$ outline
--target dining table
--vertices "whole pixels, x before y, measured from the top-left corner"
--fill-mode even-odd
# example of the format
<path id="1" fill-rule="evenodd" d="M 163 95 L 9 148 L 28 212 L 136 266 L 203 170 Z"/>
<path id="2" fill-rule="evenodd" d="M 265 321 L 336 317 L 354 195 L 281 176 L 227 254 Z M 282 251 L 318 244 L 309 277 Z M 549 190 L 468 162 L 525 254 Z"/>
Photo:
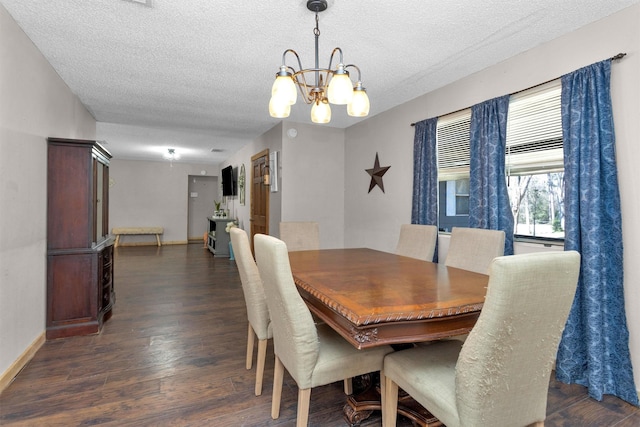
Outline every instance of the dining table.
<path id="1" fill-rule="evenodd" d="M 472 329 L 483 306 L 489 276 L 457 268 L 367 248 L 348 248 L 344 249 L 325 249 L 289 252 L 289 260 L 294 281 L 300 294 L 315 317 L 328 325 L 359 350 L 387 344 L 399 349 L 421 343 L 463 335 Z M 373 385 L 362 393 L 348 396 L 344 409 L 345 419 L 350 425 L 357 425 L 375 410 L 381 410 L 379 392 Z M 412 420 L 414 424 L 428 427 L 440 425 L 435 417 L 407 396 L 399 398 L 398 412 Z"/>

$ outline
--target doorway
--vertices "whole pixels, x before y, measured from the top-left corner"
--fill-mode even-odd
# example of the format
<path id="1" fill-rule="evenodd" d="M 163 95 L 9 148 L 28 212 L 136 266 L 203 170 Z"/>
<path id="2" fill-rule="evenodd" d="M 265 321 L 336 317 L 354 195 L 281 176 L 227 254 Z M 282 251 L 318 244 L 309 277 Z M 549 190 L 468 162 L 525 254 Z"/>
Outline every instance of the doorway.
<path id="1" fill-rule="evenodd" d="M 253 252 L 253 236 L 258 233 L 265 234 L 269 234 L 269 202 L 270 186 L 264 184 L 265 167 L 269 164 L 269 150 L 267 149 L 254 155 L 251 159 L 252 163 L 251 181 L 251 208 L 250 212 L 251 246 Z"/>
<path id="2" fill-rule="evenodd" d="M 213 176 L 193 175 L 188 175 L 188 239 L 189 243 L 202 243 L 204 234 L 208 231 L 208 222 L 207 218 L 213 214 L 214 208 L 214 200 L 218 199 L 218 178 Z"/>

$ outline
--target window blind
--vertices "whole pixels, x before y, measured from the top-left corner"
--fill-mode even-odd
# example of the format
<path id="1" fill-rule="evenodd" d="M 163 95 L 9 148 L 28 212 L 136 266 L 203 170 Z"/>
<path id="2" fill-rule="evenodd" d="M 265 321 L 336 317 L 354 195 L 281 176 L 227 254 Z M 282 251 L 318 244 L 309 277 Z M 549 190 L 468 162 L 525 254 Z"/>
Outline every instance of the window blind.
<path id="1" fill-rule="evenodd" d="M 438 180 L 442 181 L 455 180 L 469 176 L 469 169 L 470 147 L 469 149 L 471 109 L 467 109 L 439 117 L 436 130 L 438 174 Z"/>
<path id="2" fill-rule="evenodd" d="M 561 81 L 558 79 L 512 95 L 510 99 L 507 126 L 506 155 L 506 169 L 508 175 L 526 175 L 562 171 L 564 166 L 563 159 L 563 148 L 561 114 Z"/>
<path id="3" fill-rule="evenodd" d="M 564 167 L 561 115 L 561 80 L 558 79 L 518 93 L 511 95 L 507 120 L 506 169 L 508 175 L 527 175 L 562 171 Z M 454 180 L 469 177 L 469 148 L 471 109 L 466 109 L 438 118 L 437 128 L 438 181 Z"/>

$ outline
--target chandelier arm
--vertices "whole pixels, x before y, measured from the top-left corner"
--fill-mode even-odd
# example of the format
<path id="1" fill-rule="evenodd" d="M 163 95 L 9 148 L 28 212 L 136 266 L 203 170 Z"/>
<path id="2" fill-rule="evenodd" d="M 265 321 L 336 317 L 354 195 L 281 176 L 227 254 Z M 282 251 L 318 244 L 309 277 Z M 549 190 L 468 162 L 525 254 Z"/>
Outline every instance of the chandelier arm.
<path id="1" fill-rule="evenodd" d="M 332 64 L 334 56 L 337 50 L 338 53 L 339 51 L 339 62 L 337 63 L 342 64 L 343 62 L 343 53 L 340 47 L 337 47 L 333 49 L 333 50 L 330 57 L 328 69 L 331 70 L 332 68 Z"/>
<path id="2" fill-rule="evenodd" d="M 283 52 L 282 59 L 282 64 L 286 66 L 290 69 L 295 73 L 296 72 L 294 68 L 286 65 L 286 54 L 288 53 L 292 53 L 295 57 L 298 63 L 299 69 L 302 70 L 302 66 L 300 58 L 298 54 L 295 50 L 291 49 L 288 49 Z"/>
<path id="3" fill-rule="evenodd" d="M 346 69 L 350 67 L 356 68 L 358 75 L 357 81 L 361 81 L 361 72 L 359 67 L 354 64 L 349 64 L 344 67 Z"/>

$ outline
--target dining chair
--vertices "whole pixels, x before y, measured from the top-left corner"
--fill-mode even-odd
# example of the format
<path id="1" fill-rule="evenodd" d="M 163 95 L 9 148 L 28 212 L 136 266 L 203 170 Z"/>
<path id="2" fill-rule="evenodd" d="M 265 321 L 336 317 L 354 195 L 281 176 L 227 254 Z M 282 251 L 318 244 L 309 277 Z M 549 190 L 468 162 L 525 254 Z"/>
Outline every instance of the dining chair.
<path id="1" fill-rule="evenodd" d="M 494 230 L 474 228 L 457 227 L 453 227 L 451 234 L 449 247 L 445 262 L 446 266 L 459 268 L 483 274 L 487 274 L 491 261 L 495 258 L 504 255 L 505 233 L 501 230 Z"/>
<path id="2" fill-rule="evenodd" d="M 289 251 L 314 250 L 319 249 L 319 226 L 317 222 L 309 221 L 288 221 L 286 222 L 280 222 L 279 226 L 280 240 L 285 242 Z"/>
<path id="3" fill-rule="evenodd" d="M 306 426 L 308 421 L 311 391 L 313 387 L 329 384 L 340 380 L 381 370 L 383 358 L 394 350 L 389 346 L 385 345 L 362 350 L 357 349 L 326 324 L 315 324 L 307 306 L 300 295 L 294 282 L 290 266 L 286 244 L 275 237 L 256 233 L 254 240 L 257 264 L 262 278 L 272 320 L 275 360 L 271 418 L 277 419 L 279 414 L 284 373 L 285 368 L 299 387 L 296 427 Z M 384 382 L 381 378 L 381 386 L 384 387 Z"/>
<path id="4" fill-rule="evenodd" d="M 248 319 L 248 328 L 246 362 L 246 369 L 252 369 L 253 351 L 256 335 L 258 340 L 255 392 L 256 396 L 261 395 L 268 339 L 272 338 L 272 331 L 270 318 L 263 287 L 259 272 L 251 251 L 248 236 L 245 230 L 235 227 L 230 229 L 231 242 L 239 272 L 245 301 Z"/>
<path id="5" fill-rule="evenodd" d="M 383 374 L 386 379 L 383 426 L 388 427 L 396 425 L 398 391 L 400 387 L 448 427 L 481 426 L 544 426 L 549 380 L 561 336 L 574 298 L 580 267 L 580 255 L 575 251 L 528 254 L 498 257 L 492 263 L 485 302 L 476 324 L 465 342 L 454 340 L 437 341 L 428 346 L 420 346 L 388 355 L 384 360 Z"/>
<path id="6" fill-rule="evenodd" d="M 396 249 L 396 254 L 419 259 L 431 262 L 433 259 L 438 235 L 438 231 L 437 227 L 432 225 L 412 224 L 401 224 L 399 237 Z"/>

